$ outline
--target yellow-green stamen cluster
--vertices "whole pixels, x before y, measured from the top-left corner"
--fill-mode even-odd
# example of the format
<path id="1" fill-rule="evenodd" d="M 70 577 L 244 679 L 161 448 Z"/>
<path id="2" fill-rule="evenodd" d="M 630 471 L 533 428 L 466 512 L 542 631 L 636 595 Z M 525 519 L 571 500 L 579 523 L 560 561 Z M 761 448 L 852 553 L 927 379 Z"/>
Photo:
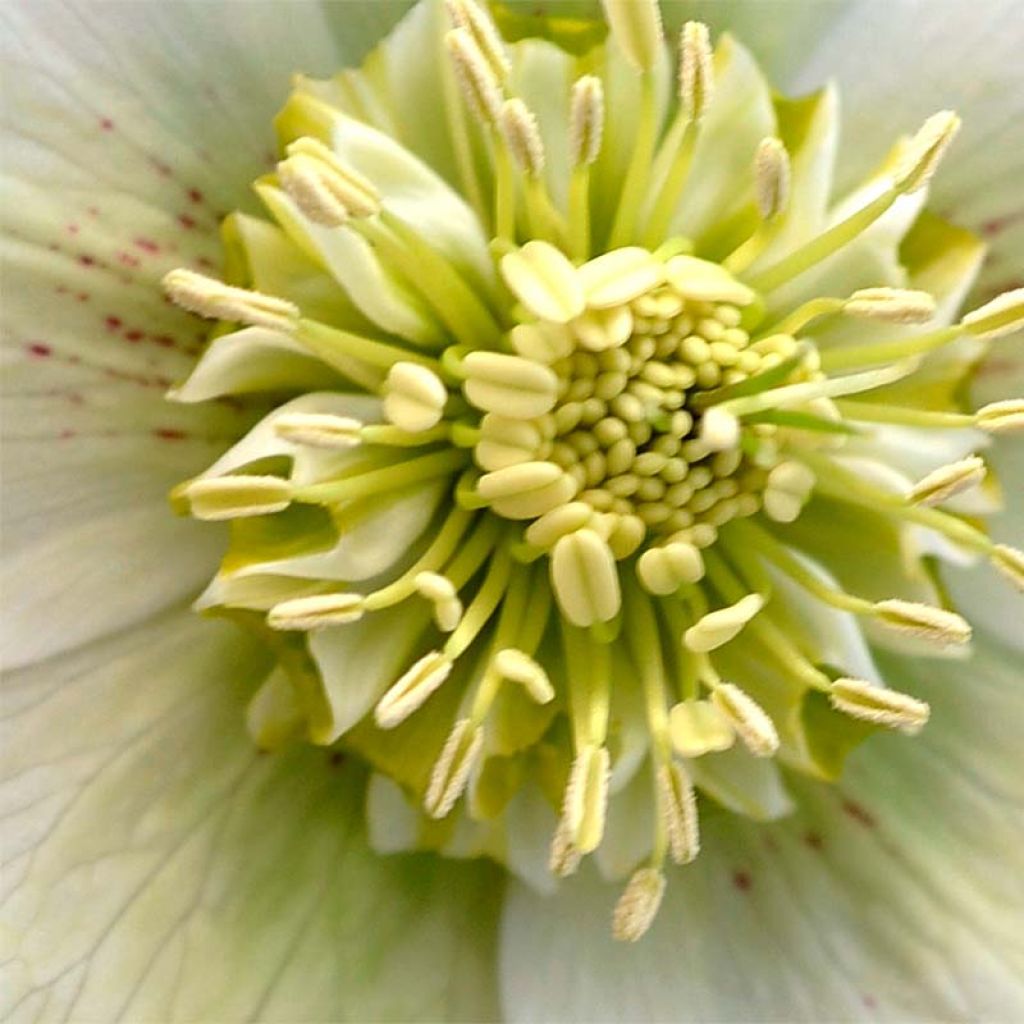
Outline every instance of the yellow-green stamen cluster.
<path id="1" fill-rule="evenodd" d="M 665 886 L 665 862 L 689 863 L 699 852 L 698 795 L 743 810 L 717 775 L 736 762 L 757 773 L 775 758 L 816 775 L 835 775 L 833 758 L 878 726 L 915 734 L 928 718 L 928 705 L 875 681 L 867 654 L 834 665 L 802 620 L 803 600 L 876 630 L 941 649 L 966 645 L 971 627 L 954 612 L 912 598 L 854 595 L 825 570 L 807 524 L 826 529 L 833 508 L 885 532 L 923 530 L 989 562 L 1022 587 L 1024 559 L 947 506 L 985 482 L 985 462 L 969 452 L 899 487 L 885 473 L 864 473 L 853 446 L 870 424 L 1008 434 L 1024 425 L 1021 401 L 1007 400 L 970 413 L 901 401 L 899 387 L 950 341 L 999 337 L 1024 324 L 1024 298 L 1012 291 L 948 327 L 930 327 L 937 304 L 920 290 L 879 285 L 782 304 L 785 288 L 861 237 L 898 200 L 925 186 L 957 127 L 953 114 L 936 115 L 903 149 L 889 177 L 851 214 L 774 256 L 797 185 L 783 139 L 769 134 L 750 152 L 749 203 L 722 229 L 715 253 L 670 229 L 717 95 L 708 32 L 693 22 L 682 30 L 677 95 L 663 130 L 657 118 L 656 69 L 664 43 L 656 5 L 645 0 L 606 0 L 614 40 L 638 84 L 635 138 L 612 210 L 599 210 L 594 189 L 606 135 L 604 77 L 592 72 L 566 84 L 564 132 L 570 138 L 565 180 L 553 188 L 542 124 L 515 88 L 514 61 L 484 10 L 471 0 L 450 0 L 441 50 L 450 64 L 444 114 L 465 204 L 408 153 L 393 157 L 364 121 L 301 89 L 288 106 L 281 164 L 257 189 L 280 224 L 288 257 L 317 276 L 293 297 L 272 296 L 179 269 L 164 280 L 169 296 L 189 310 L 243 328 L 215 339 L 207 362 L 232 366 L 229 344 L 274 347 L 282 366 L 317 364 L 363 393 L 311 392 L 273 413 L 211 470 L 179 487 L 174 500 L 200 519 L 232 521 L 232 553 L 203 603 L 249 619 L 273 644 L 290 687 L 275 674 L 250 705 L 249 727 L 262 742 L 298 737 L 355 750 L 417 806 L 416 841 L 443 850 L 506 851 L 522 800 L 540 800 L 550 821 L 549 871 L 563 877 L 604 846 L 612 800 L 646 777 L 651 826 L 612 922 L 617 937 L 634 941 L 650 926 Z M 366 686 L 362 661 L 332 681 L 332 666 L 372 619 L 409 612 L 380 643 L 406 659 Z M 432 190 L 481 242 L 477 256 L 462 254 L 410 213 L 409 196 Z M 361 266 L 358 312 L 335 323 L 317 288 L 349 264 Z M 398 510 L 420 524 L 385 560 L 350 549 L 379 522 L 400 532 Z M 871 327 L 871 339 L 829 348 L 819 330 L 842 319 Z M 362 657 L 390 666 L 387 648 Z"/>

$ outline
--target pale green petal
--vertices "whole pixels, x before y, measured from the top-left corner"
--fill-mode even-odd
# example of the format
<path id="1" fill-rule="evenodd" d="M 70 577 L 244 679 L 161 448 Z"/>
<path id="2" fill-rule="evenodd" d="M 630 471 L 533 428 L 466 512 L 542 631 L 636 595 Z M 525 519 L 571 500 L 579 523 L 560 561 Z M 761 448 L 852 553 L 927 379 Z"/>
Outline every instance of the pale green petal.
<path id="1" fill-rule="evenodd" d="M 883 668 L 892 683 L 932 702 L 934 719 L 917 739 L 886 735 L 868 741 L 840 789 L 807 781 L 794 784 L 799 810 L 790 818 L 772 825 L 751 825 L 734 818 L 705 816 L 702 853 L 694 864 L 672 871 L 660 914 L 649 934 L 632 948 L 613 943 L 607 932 L 617 890 L 586 871 L 544 899 L 514 883 L 505 914 L 501 952 L 503 1006 L 508 1021 L 836 1021 L 1011 1020 L 1024 1014 L 1024 951 L 1017 911 L 1024 894 L 1019 866 L 1019 822 L 1024 803 L 1020 774 L 1012 772 L 1024 710 L 1016 666 L 1009 651 L 986 644 L 970 665 L 927 665 L 889 660 Z"/>
<path id="2" fill-rule="evenodd" d="M 939 11 L 920 3 L 888 4 L 858 0 L 807 50 L 805 59 L 793 65 L 794 74 L 777 82 L 783 88 L 809 89 L 832 77 L 839 83 L 845 113 L 839 163 L 843 184 L 848 186 L 869 168 L 879 141 L 916 128 L 928 115 L 942 108 L 957 109 L 964 119 L 964 127 L 934 180 L 932 206 L 953 222 L 980 232 L 992 246 L 992 255 L 980 283 L 985 293 L 1019 285 L 1024 245 L 1024 219 L 1020 183 L 1024 168 L 1024 67 L 1019 59 L 1024 33 L 1015 0 L 993 0 L 980 6 L 968 0 L 948 0 Z M 870 73 L 866 73 L 863 56 L 870 53 Z"/>
<path id="3" fill-rule="evenodd" d="M 283 755 L 258 756 L 243 732 L 243 698 L 264 670 L 262 657 L 232 629 L 195 620 L 182 611 L 159 617 L 135 632 L 8 678 L 4 702 L 4 801 L 9 822 L 3 917 L 13 946 L 2 991 L 7 1020 L 239 1021 L 493 1019 L 493 929 L 500 878 L 487 864 L 453 865 L 428 857 L 381 858 L 368 851 L 362 825 L 363 776 L 359 769 L 305 746 Z"/>

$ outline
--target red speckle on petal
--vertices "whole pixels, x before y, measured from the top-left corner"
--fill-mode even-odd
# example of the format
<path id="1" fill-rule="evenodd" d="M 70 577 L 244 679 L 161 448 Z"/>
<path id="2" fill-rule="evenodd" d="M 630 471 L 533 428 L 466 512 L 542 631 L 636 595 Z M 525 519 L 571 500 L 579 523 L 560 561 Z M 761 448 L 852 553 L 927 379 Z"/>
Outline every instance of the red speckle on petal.
<path id="1" fill-rule="evenodd" d="M 187 437 L 186 433 L 180 429 L 162 427 L 153 429 L 153 435 L 159 439 L 172 441 L 183 440 Z"/>
<path id="2" fill-rule="evenodd" d="M 1018 211 L 1007 214 L 992 219 L 981 224 L 978 230 L 982 237 L 987 238 L 993 238 L 1012 226 L 1016 223 L 1024 218 L 1024 211 Z"/>
<path id="3" fill-rule="evenodd" d="M 80 229 L 78 224 L 74 223 L 69 223 L 66 227 L 67 233 L 74 235 L 78 233 Z"/>
<path id="4" fill-rule="evenodd" d="M 877 823 L 875 817 L 865 808 L 859 803 L 849 798 L 845 798 L 842 803 L 842 810 L 851 818 L 866 827 L 875 827 Z"/>
<path id="5" fill-rule="evenodd" d="M 876 1009 L 878 1005 L 877 1000 L 872 994 L 863 994 L 862 999 L 865 1007 L 872 1010 Z"/>
<path id="6" fill-rule="evenodd" d="M 134 239 L 134 245 L 144 251 L 151 253 L 158 253 L 160 249 L 159 245 L 154 241 L 148 238 L 142 237 Z"/>
<path id="7" fill-rule="evenodd" d="M 99 208 L 95 206 L 91 206 L 87 208 L 87 212 L 90 216 L 94 218 L 99 216 L 100 212 Z"/>
<path id="8" fill-rule="evenodd" d="M 134 268 L 139 266 L 140 262 L 139 258 L 125 251 L 118 251 L 116 255 L 119 262 L 125 266 Z"/>
<path id="9" fill-rule="evenodd" d="M 752 877 L 747 871 L 741 870 L 737 870 L 733 872 L 732 879 L 733 884 L 737 890 L 744 892 L 749 891 L 752 886 Z"/>
<path id="10" fill-rule="evenodd" d="M 37 358 L 47 358 L 53 355 L 53 351 L 51 346 L 42 342 L 31 342 L 26 347 L 29 354 Z"/>
<path id="11" fill-rule="evenodd" d="M 84 303 L 89 301 L 90 297 L 89 293 L 85 292 L 78 292 L 75 297 L 78 302 Z"/>
<path id="12" fill-rule="evenodd" d="M 124 336 L 127 341 L 132 342 L 139 342 L 144 336 L 144 332 L 138 329 L 133 329 L 126 332 Z"/>
<path id="13" fill-rule="evenodd" d="M 197 188 L 192 187 L 188 191 L 188 196 L 191 201 L 195 203 L 202 203 L 204 199 L 203 193 Z"/>
<path id="14" fill-rule="evenodd" d="M 83 266 L 90 267 L 97 265 L 94 257 L 88 254 L 83 254 L 78 257 L 78 263 Z"/>
<path id="15" fill-rule="evenodd" d="M 121 319 L 116 316 L 110 315 L 105 318 L 105 325 L 109 331 L 116 332 L 123 325 Z"/>
<path id="16" fill-rule="evenodd" d="M 198 266 L 204 269 L 210 270 L 214 269 L 214 265 L 211 260 L 206 257 L 199 257 L 196 262 Z"/>
<path id="17" fill-rule="evenodd" d="M 819 852 L 824 849 L 824 841 L 821 835 L 815 832 L 808 831 L 804 836 L 804 841 L 807 846 L 814 851 Z"/>
<path id="18" fill-rule="evenodd" d="M 175 345 L 175 339 L 168 334 L 152 335 L 152 341 L 159 346 L 165 348 L 173 348 Z"/>
<path id="19" fill-rule="evenodd" d="M 185 230 L 190 230 L 196 227 L 196 220 L 191 216 L 185 213 L 183 213 L 178 216 L 178 221 Z"/>
<path id="20" fill-rule="evenodd" d="M 99 120 L 101 130 L 108 132 L 113 131 L 115 127 L 114 121 L 108 117 L 104 117 Z"/>

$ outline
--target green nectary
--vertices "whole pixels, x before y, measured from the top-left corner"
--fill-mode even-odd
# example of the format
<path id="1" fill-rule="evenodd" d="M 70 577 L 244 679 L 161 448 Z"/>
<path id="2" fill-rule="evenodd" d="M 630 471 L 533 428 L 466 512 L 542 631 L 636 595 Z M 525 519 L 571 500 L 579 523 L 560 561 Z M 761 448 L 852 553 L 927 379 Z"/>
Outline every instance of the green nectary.
<path id="1" fill-rule="evenodd" d="M 441 148 L 386 114 L 388 47 L 328 83 L 301 79 L 278 120 L 282 160 L 256 187 L 277 226 L 237 213 L 225 221 L 227 284 L 183 268 L 164 280 L 175 302 L 221 323 L 194 374 L 174 395 L 189 402 L 235 390 L 291 395 L 209 470 L 175 491 L 174 502 L 200 519 L 231 521 L 231 543 L 220 572 L 199 602 L 262 631 L 281 665 L 250 703 L 249 728 L 265 748 L 300 739 L 354 749 L 377 771 L 370 789 L 371 829 L 458 855 L 489 853 L 536 879 L 538 858 L 562 876 L 593 852 L 607 874 L 632 874 L 613 922 L 620 939 L 639 939 L 658 908 L 666 860 L 687 863 L 699 852 L 696 796 L 763 818 L 786 811 L 777 765 L 834 778 L 847 751 L 878 727 L 918 732 L 930 709 L 880 682 L 864 637 L 956 649 L 970 641 L 970 626 L 940 602 L 924 556 L 952 549 L 985 557 L 1020 587 L 1022 554 L 993 541 L 962 513 L 985 512 L 984 461 L 972 454 L 988 434 L 1021 429 L 1024 405 L 1013 399 L 968 414 L 956 405 L 957 387 L 989 340 L 1024 321 L 1024 296 L 1012 291 L 950 325 L 944 302 L 974 270 L 973 242 L 920 211 L 927 185 L 959 122 L 944 111 L 895 148 L 868 182 L 836 208 L 827 204 L 835 105 L 829 92 L 798 101 L 773 100 L 746 53 L 727 38 L 713 54 L 704 25 L 683 27 L 675 90 L 655 4 L 607 0 L 612 41 L 576 58 L 532 39 L 507 46 L 474 0 L 420 5 L 398 37 L 429 40 L 445 63 L 436 100 Z M 949 250 L 944 274 L 918 285 L 910 257 L 927 237 L 929 253 Z M 862 594 L 859 552 L 885 563 Z M 911 449 L 924 435 L 941 438 L 923 458 Z"/>

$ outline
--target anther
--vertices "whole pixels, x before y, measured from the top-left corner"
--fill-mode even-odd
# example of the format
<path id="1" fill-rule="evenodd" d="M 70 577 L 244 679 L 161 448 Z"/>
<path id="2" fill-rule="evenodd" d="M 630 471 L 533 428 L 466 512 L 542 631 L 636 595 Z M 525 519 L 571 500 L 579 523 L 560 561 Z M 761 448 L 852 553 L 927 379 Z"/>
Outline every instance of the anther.
<path id="1" fill-rule="evenodd" d="M 538 178 L 543 172 L 545 161 L 544 147 L 536 117 L 521 99 L 515 98 L 506 101 L 502 106 L 499 119 L 501 129 L 513 157 L 522 170 L 531 178 Z"/>
<path id="2" fill-rule="evenodd" d="M 375 707 L 374 716 L 377 725 L 384 730 L 396 727 L 421 707 L 449 676 L 454 663 L 444 653 L 431 651 L 416 662 L 384 695 Z"/>
<path id="3" fill-rule="evenodd" d="M 469 719 L 460 719 L 456 723 L 448 737 L 431 774 L 424 800 L 424 808 L 429 816 L 436 819 L 445 818 L 464 791 L 483 746 L 483 730 Z"/>
<path id="4" fill-rule="evenodd" d="M 674 763 L 667 763 L 658 768 L 657 779 L 659 811 L 667 833 L 670 855 L 675 863 L 681 865 L 691 863 L 698 855 L 700 848 L 699 825 L 696 799 L 691 781 L 681 766 Z"/>
<path id="5" fill-rule="evenodd" d="M 352 217 L 369 217 L 380 210 L 380 196 L 375 186 L 369 180 L 339 159 L 336 154 L 320 141 L 312 138 L 301 138 L 288 147 L 288 158 L 277 165 L 277 174 L 282 187 L 311 221 L 327 227 L 341 227 Z"/>
<path id="6" fill-rule="evenodd" d="M 673 541 L 661 547 L 650 548 L 641 555 L 636 564 L 636 571 L 641 583 L 650 593 L 663 596 L 675 593 L 683 584 L 697 583 L 704 576 L 704 566 L 701 554 L 697 547 L 687 541 Z"/>
<path id="7" fill-rule="evenodd" d="M 778 750 L 779 740 L 774 723 L 764 710 L 743 690 L 731 683 L 721 683 L 713 690 L 711 698 L 714 704 L 729 722 L 748 750 L 757 757 L 770 757 Z"/>
<path id="8" fill-rule="evenodd" d="M 991 555 L 992 565 L 1020 590 L 1024 591 L 1024 552 L 1005 544 L 997 544 L 993 549 Z"/>
<path id="9" fill-rule="evenodd" d="M 834 680 L 829 689 L 830 702 L 835 709 L 852 717 L 911 735 L 918 733 L 928 721 L 930 709 L 927 703 L 899 692 L 858 679 L 842 678 Z"/>
<path id="10" fill-rule="evenodd" d="M 467 355 L 461 364 L 464 377 L 463 389 L 467 398 L 477 408 L 507 417 L 526 420 L 536 418 L 551 410 L 558 399 L 559 378 L 550 367 L 521 357 L 492 352 L 476 351 Z"/>
<path id="11" fill-rule="evenodd" d="M 538 662 L 521 650 L 514 648 L 505 648 L 496 653 L 493 662 L 494 668 L 502 678 L 520 684 L 537 704 L 546 704 L 554 698 L 555 692 L 548 676 L 544 669 Z"/>
<path id="12" fill-rule="evenodd" d="M 815 477 L 813 471 L 801 462 L 787 461 L 778 464 L 769 472 L 762 497 L 765 514 L 770 518 L 778 522 L 788 523 L 797 520 L 811 493 L 815 484 Z"/>
<path id="13" fill-rule="evenodd" d="M 764 598 L 759 594 L 748 594 L 732 605 L 707 613 L 697 623 L 686 630 L 683 637 L 683 643 L 691 651 L 702 653 L 717 649 L 735 638 L 749 621 L 759 613 L 764 605 Z"/>
<path id="14" fill-rule="evenodd" d="M 978 339 L 993 339 L 1014 333 L 1024 327 L 1024 288 L 1018 288 L 1002 294 L 964 316 L 961 321 L 961 326 Z"/>
<path id="15" fill-rule="evenodd" d="M 604 747 L 588 745 L 581 748 L 573 761 L 565 793 L 562 816 L 574 847 L 583 855 L 592 852 L 600 843 L 604 830 L 607 805 L 610 770 L 609 751 Z"/>
<path id="16" fill-rule="evenodd" d="M 959 130 L 961 120 L 953 111 L 941 111 L 926 120 L 917 133 L 909 142 L 894 175 L 894 184 L 898 191 L 907 194 L 914 192 L 928 184 L 946 150 Z"/>
<path id="17" fill-rule="evenodd" d="M 576 531 L 589 524 L 594 515 L 594 508 L 583 501 L 575 501 L 555 508 L 538 518 L 526 529 L 525 536 L 527 542 L 539 548 L 547 549 L 551 547 L 562 537 Z"/>
<path id="18" fill-rule="evenodd" d="M 604 125 L 604 99 L 602 81 L 594 75 L 586 75 L 576 81 L 572 89 L 570 119 L 570 153 L 574 166 L 589 166 L 595 162 L 600 152 Z"/>
<path id="19" fill-rule="evenodd" d="M 504 43 L 489 16 L 475 0 L 444 0 L 449 17 L 454 25 L 469 32 L 480 51 L 486 59 L 495 77 L 503 82 L 512 68 Z"/>
<path id="20" fill-rule="evenodd" d="M 992 434 L 1011 434 L 1024 432 L 1024 399 L 1016 398 L 990 403 L 980 408 L 975 414 L 975 423 L 978 428 Z"/>
<path id="21" fill-rule="evenodd" d="M 501 272 L 508 286 L 528 310 L 540 318 L 557 323 L 565 323 L 582 313 L 585 307 L 584 293 L 575 268 L 565 255 L 551 244 L 540 240 L 531 240 L 519 249 L 504 256 L 501 261 Z"/>
<path id="22" fill-rule="evenodd" d="M 756 151 L 754 163 L 755 197 L 762 219 L 767 221 L 778 216 L 786 210 L 789 200 L 791 170 L 789 154 L 781 140 L 776 137 L 767 137 L 761 141 Z"/>
<path id="23" fill-rule="evenodd" d="M 421 572 L 415 577 L 414 586 L 419 594 L 434 605 L 434 616 L 437 626 L 441 631 L 450 633 L 456 629 L 462 617 L 463 607 L 456 588 L 448 578 L 440 574 L 432 572 Z"/>
<path id="24" fill-rule="evenodd" d="M 936 303 L 930 293 L 919 290 L 876 287 L 861 289 L 855 292 L 843 303 L 843 313 L 855 317 L 897 323 L 925 323 L 935 315 Z"/>
<path id="25" fill-rule="evenodd" d="M 636 942 L 648 931 L 660 907 L 665 887 L 665 876 L 655 868 L 642 868 L 634 873 L 617 903 L 613 912 L 612 935 L 617 941 Z"/>
<path id="26" fill-rule="evenodd" d="M 440 378 L 426 367 L 410 362 L 396 362 L 389 371 L 383 387 L 384 399 L 383 403 L 384 413 L 389 421 L 404 430 L 416 433 L 429 429 L 440 422 L 449 394 Z"/>
<path id="27" fill-rule="evenodd" d="M 576 482 L 555 463 L 543 461 L 532 461 L 510 466 L 482 475 L 477 484 L 477 492 L 499 515 L 512 519 L 533 519 L 572 500 L 578 488 Z"/>
<path id="28" fill-rule="evenodd" d="M 701 22 L 691 21 L 684 24 L 680 37 L 679 80 L 678 84 L 682 110 L 690 122 L 696 122 L 702 119 L 712 96 L 714 85 L 712 53 L 708 27 Z"/>
<path id="29" fill-rule="evenodd" d="M 582 859 L 582 854 L 572 841 L 571 835 L 564 818 L 561 817 L 552 839 L 550 848 L 548 866 L 551 873 L 557 877 L 564 878 L 574 874 L 578 868 Z"/>
<path id="30" fill-rule="evenodd" d="M 657 0 L 602 0 L 605 15 L 613 37 L 630 65 L 638 72 L 648 72 L 654 67 L 662 51 L 663 41 L 661 14 Z"/>
<path id="31" fill-rule="evenodd" d="M 359 420 L 339 415 L 295 412 L 284 412 L 273 420 L 273 430 L 280 438 L 295 444 L 327 450 L 343 450 L 360 445 L 363 425 Z"/>
<path id="32" fill-rule="evenodd" d="M 291 333 L 298 321 L 301 312 L 294 303 L 247 289 L 230 286 L 218 280 L 184 268 L 177 268 L 166 274 L 162 280 L 162 287 L 169 298 L 177 305 L 190 312 L 209 319 L 219 319 Z"/>
<path id="33" fill-rule="evenodd" d="M 719 452 L 735 448 L 738 444 L 740 439 L 740 423 L 737 417 L 721 406 L 713 406 L 705 412 L 701 420 L 699 437 L 707 452 Z"/>
<path id="34" fill-rule="evenodd" d="M 550 573 L 553 588 L 561 610 L 572 624 L 582 627 L 612 620 L 621 607 L 621 590 L 614 556 L 607 542 L 595 530 L 583 528 L 558 540 L 553 549 L 550 564 Z"/>
<path id="35" fill-rule="evenodd" d="M 873 615 L 882 625 L 915 638 L 934 643 L 941 647 L 965 645 L 970 642 L 972 631 L 970 625 L 960 616 L 955 613 L 928 605 L 896 599 L 889 599 L 873 604 Z"/>
<path id="36" fill-rule="evenodd" d="M 975 487 L 983 481 L 986 474 L 986 468 L 983 460 L 977 456 L 971 456 L 948 465 L 940 467 L 926 475 L 914 485 L 908 495 L 908 501 L 916 505 L 931 506 L 941 504 L 956 495 Z"/>
<path id="37" fill-rule="evenodd" d="M 208 521 L 217 521 L 273 514 L 285 510 L 291 503 L 292 488 L 289 481 L 277 476 L 237 475 L 197 479 L 184 488 L 184 495 L 189 500 L 191 514 L 198 519 Z"/>
<path id="38" fill-rule="evenodd" d="M 470 107 L 481 121 L 487 124 L 496 124 L 500 115 L 502 100 L 501 86 L 486 56 L 470 30 L 461 27 L 450 30 L 445 37 L 445 44 L 452 60 L 461 89 Z"/>
<path id="39" fill-rule="evenodd" d="M 280 602 L 269 611 L 266 621 L 270 628 L 281 631 L 301 631 L 305 632 L 354 623 L 362 618 L 365 610 L 363 595 L 351 593 L 336 593 L 307 596 Z"/>
<path id="40" fill-rule="evenodd" d="M 710 752 L 726 750 L 733 745 L 735 734 L 728 720 L 714 703 L 704 700 L 690 700 L 676 704 L 671 710 L 669 717 L 669 734 L 673 747 L 683 758 L 698 758 Z"/>
<path id="41" fill-rule="evenodd" d="M 627 303 L 662 283 L 664 273 L 663 266 L 648 250 L 638 246 L 629 246 L 611 250 L 584 263 L 578 270 L 578 277 L 583 289 L 588 307 L 596 309 L 603 309 Z"/>

